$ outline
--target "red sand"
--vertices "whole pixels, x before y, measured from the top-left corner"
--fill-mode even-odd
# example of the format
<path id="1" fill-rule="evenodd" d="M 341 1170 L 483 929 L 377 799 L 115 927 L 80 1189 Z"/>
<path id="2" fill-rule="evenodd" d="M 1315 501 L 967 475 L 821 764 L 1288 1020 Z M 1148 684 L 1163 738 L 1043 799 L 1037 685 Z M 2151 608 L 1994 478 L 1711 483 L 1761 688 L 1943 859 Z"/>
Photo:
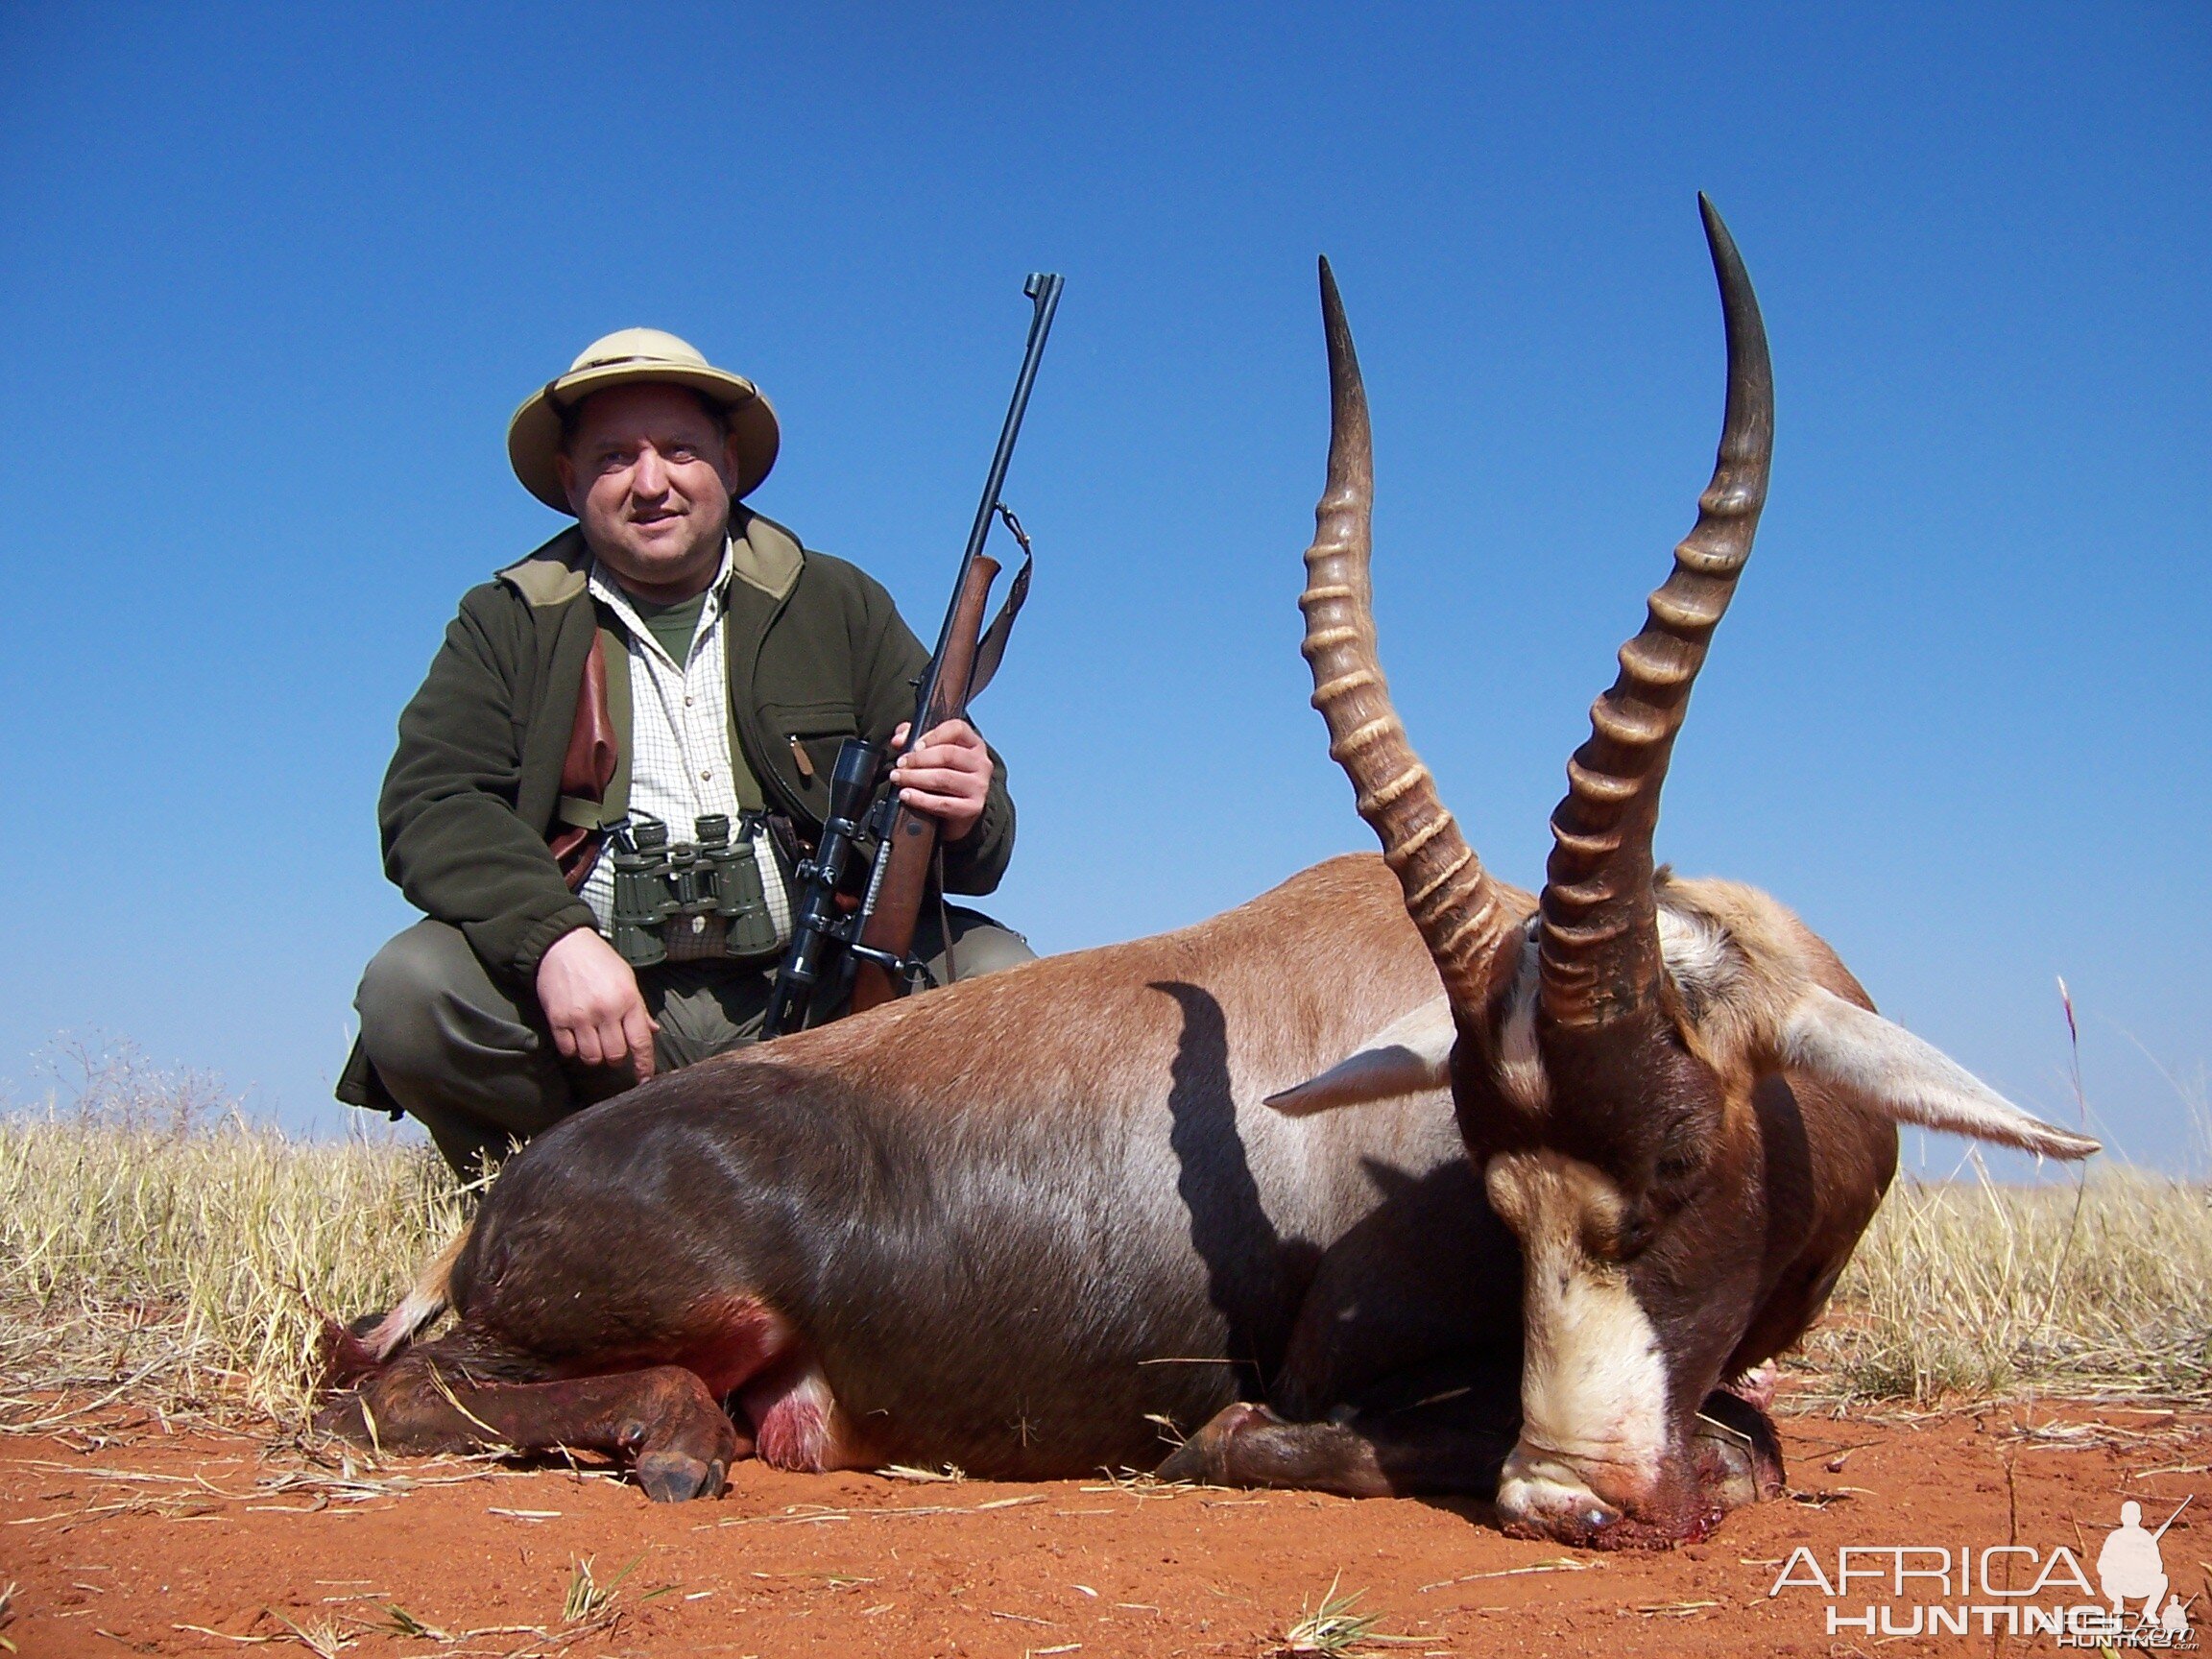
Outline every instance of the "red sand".
<path id="1" fill-rule="evenodd" d="M 2095 1552 L 2131 1495 L 2153 1526 L 2190 1492 L 2204 1492 L 2162 1540 L 2167 1571 L 2184 1599 L 2206 1588 L 2212 1520 L 2212 1414 L 2036 1404 L 1921 1418 L 1782 1419 L 1793 1496 L 1736 1515 L 1709 1541 L 1666 1554 L 1609 1556 L 1502 1537 L 1482 1504 L 1116 1486 L 1110 1482 L 913 1484 L 872 1476 L 794 1477 L 746 1463 L 720 1501 L 660 1507 L 603 1474 L 427 1461 L 387 1465 L 414 1485 L 354 1502 L 298 1453 L 219 1435 L 167 1434 L 153 1421 L 0 1440 L 0 1581 L 18 1584 L 4 1636 L 28 1659 L 136 1652 L 236 1653 L 248 1646 L 322 1647 L 393 1659 L 436 1653 L 709 1653 L 779 1655 L 1262 1655 L 1334 1579 L 1390 1634 L 1416 1639 L 1376 1652 L 1843 1653 L 1990 1651 L 1989 1636 L 1896 1639 L 1826 1627 L 1828 1600 L 1815 1588 L 1767 1592 L 1799 1544 L 1832 1575 L 1839 1545 L 2071 1549 L 2095 1579 Z M 561 1618 L 575 1558 L 593 1557 L 601 1583 L 636 1558 L 612 1605 L 619 1616 L 579 1634 Z M 1844 1614 L 1887 1602 L 1899 1625 L 1919 1609 L 1885 1582 L 1844 1598 Z M 447 1639 L 396 1634 L 393 1605 Z M 2050 1635 L 2004 1639 L 2008 1654 L 2056 1650 Z"/>

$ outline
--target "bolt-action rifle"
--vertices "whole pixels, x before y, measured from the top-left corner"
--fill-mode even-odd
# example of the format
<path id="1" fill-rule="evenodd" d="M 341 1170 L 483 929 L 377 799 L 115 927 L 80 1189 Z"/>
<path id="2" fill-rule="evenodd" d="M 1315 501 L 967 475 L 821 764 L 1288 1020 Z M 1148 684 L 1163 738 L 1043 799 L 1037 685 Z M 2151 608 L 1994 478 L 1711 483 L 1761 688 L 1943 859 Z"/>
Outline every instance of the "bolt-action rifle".
<path id="1" fill-rule="evenodd" d="M 996 672 L 1013 623 L 1027 594 L 1032 562 L 1027 539 L 1000 493 L 1064 283 L 1057 274 L 1032 274 L 1022 289 L 1034 306 L 1025 353 L 935 649 L 920 680 L 905 746 L 888 755 L 863 738 L 848 739 L 841 747 L 830 779 L 829 812 L 814 854 L 797 867 L 801 897 L 763 1023 L 764 1039 L 797 1029 L 849 990 L 851 1009 L 860 1012 L 927 982 L 926 971 L 912 953 L 914 935 L 939 849 L 937 821 L 903 805 L 894 790 L 869 805 L 884 766 L 944 722 L 959 718 Z M 998 616 L 982 627 L 990 588 L 1002 567 L 984 549 L 995 517 L 1004 519 L 1024 556 Z M 878 846 L 876 860 L 856 907 L 841 898 L 857 844 L 872 835 Z"/>

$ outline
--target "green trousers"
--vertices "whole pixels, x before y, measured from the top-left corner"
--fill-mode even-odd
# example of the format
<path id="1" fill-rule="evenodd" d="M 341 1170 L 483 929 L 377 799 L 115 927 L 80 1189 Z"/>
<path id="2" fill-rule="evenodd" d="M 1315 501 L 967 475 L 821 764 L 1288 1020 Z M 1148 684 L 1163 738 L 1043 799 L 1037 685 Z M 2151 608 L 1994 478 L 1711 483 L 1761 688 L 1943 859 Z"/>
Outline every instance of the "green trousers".
<path id="1" fill-rule="evenodd" d="M 467 1179 L 564 1117 L 634 1086 L 630 1065 L 595 1069 L 560 1057 L 536 999 L 496 983 L 456 927 L 426 919 L 391 939 L 366 969 L 356 998 L 363 1049 L 394 1101 L 423 1124 L 448 1163 Z M 663 964 L 638 972 L 639 990 L 660 1029 L 656 1042 L 656 1070 L 666 1073 L 758 1039 L 774 972 L 709 962 Z M 1035 958 L 1023 938 L 974 911 L 948 906 L 953 940 L 949 961 L 936 917 L 926 917 L 914 943 L 937 980 L 973 978 Z"/>

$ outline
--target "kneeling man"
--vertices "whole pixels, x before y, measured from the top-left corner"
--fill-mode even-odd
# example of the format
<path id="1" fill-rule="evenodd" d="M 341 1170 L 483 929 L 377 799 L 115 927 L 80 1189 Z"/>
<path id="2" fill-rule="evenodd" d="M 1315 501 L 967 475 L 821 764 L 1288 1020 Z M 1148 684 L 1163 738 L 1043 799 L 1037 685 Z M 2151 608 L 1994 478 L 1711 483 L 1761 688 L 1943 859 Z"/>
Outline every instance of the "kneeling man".
<path id="1" fill-rule="evenodd" d="M 607 335 L 519 408 L 509 426 L 509 456 L 523 486 L 578 523 L 467 594 L 422 685 L 406 708 L 378 807 L 386 872 L 427 918 L 392 940 L 368 966 L 356 999 L 362 1033 L 337 1090 L 342 1100 L 413 1115 L 465 1176 L 581 1106 L 756 1038 L 791 922 L 790 870 L 820 830 L 835 752 L 848 735 L 901 741 L 926 654 L 878 583 L 740 504 L 773 467 L 781 437 L 773 408 L 752 384 L 658 329 Z M 714 913 L 672 918 L 643 944 L 615 930 L 613 837 L 658 819 L 671 842 L 692 842 L 698 819 L 719 815 L 760 874 L 766 917 L 737 930 Z M 890 775 L 904 803 L 940 820 L 947 890 L 989 894 L 1006 867 L 1015 832 L 1003 764 L 964 720 L 928 731 Z M 1022 940 L 973 911 L 926 905 L 916 947 L 939 980 L 991 972 L 1030 958 Z"/>

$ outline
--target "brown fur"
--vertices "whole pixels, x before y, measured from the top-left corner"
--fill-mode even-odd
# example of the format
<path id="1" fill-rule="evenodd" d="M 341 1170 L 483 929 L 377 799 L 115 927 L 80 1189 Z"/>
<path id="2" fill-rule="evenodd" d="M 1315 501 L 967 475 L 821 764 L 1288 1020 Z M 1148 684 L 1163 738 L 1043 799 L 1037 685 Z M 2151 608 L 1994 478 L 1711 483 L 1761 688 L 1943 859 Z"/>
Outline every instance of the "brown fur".
<path id="1" fill-rule="evenodd" d="M 1468 1396 L 1469 1350 L 1510 1352 L 1515 1339 L 1512 1245 L 1483 1206 L 1439 1094 L 1297 1122 L 1266 1110 L 1263 1097 L 1336 1060 L 1435 993 L 1437 980 L 1380 858 L 1333 859 L 1238 909 L 1175 934 L 1027 965 L 690 1068 L 563 1121 L 508 1162 L 449 1275 L 457 1330 L 407 1351 L 364 1383 L 358 1415 L 335 1405 L 331 1425 L 398 1444 L 450 1444 L 462 1431 L 440 1384 L 510 1443 L 660 1446 L 652 1421 L 636 1434 L 590 1377 L 637 1377 L 640 1412 L 677 1411 L 685 1479 L 657 1464 L 661 1497 L 705 1489 L 717 1460 L 658 1372 L 679 1366 L 732 1398 L 757 1455 L 807 1468 L 849 1460 L 943 1463 L 1009 1478 L 1072 1474 L 1157 1458 L 1160 1417 L 1195 1428 L 1243 1391 L 1262 1389 L 1294 1416 L 1319 1416 L 1381 1397 Z M 1487 1426 L 1469 1420 L 1451 1464 L 1367 1459 L 1408 1488 L 1479 1489 L 1509 1435 L 1508 1390 L 1484 1389 Z M 1356 1473 L 1334 1462 L 1308 1474 L 1346 1490 Z"/>

